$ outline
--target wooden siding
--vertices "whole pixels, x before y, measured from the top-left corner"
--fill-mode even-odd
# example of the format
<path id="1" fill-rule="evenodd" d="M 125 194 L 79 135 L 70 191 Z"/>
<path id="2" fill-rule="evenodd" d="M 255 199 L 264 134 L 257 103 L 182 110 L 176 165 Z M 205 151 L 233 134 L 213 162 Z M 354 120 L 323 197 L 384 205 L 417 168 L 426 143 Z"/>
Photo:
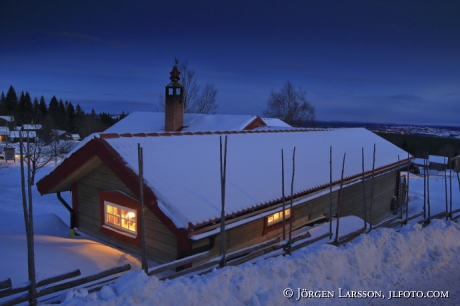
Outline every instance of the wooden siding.
<path id="1" fill-rule="evenodd" d="M 231 251 L 242 248 L 274 238 L 282 235 L 282 228 L 267 232 L 267 234 L 263 235 L 266 218 L 262 218 L 232 229 L 226 231 L 226 239 L 227 251 Z M 392 214 L 391 205 L 392 199 L 396 192 L 398 175 L 396 170 L 387 173 L 374 178 L 374 197 L 372 215 L 373 224 L 380 222 Z M 293 229 L 295 230 L 300 228 L 323 215 L 329 218 L 330 197 L 329 193 L 323 195 L 305 202 L 294 207 L 294 215 Z M 354 183 L 343 188 L 342 203 L 342 216 L 354 215 L 364 219 L 363 183 Z M 368 218 L 369 223 L 370 200 L 372 179 L 365 180 L 365 189 Z M 332 215 L 335 216 L 337 212 L 338 198 L 339 191 L 337 190 L 332 193 Z M 217 234 L 215 239 L 214 246 L 211 250 L 212 255 L 217 256 L 220 252 L 220 234 Z M 192 243 L 193 248 L 203 246 L 209 243 L 209 239 L 203 239 Z M 289 225 L 288 221 L 286 231 L 288 231 Z M 285 208 L 289 207 L 288 201 Z"/>
<path id="2" fill-rule="evenodd" d="M 120 247 L 135 253 L 140 254 L 140 248 L 132 244 L 118 240 L 110 235 L 106 234 L 100 232 L 101 224 L 100 215 L 101 217 L 101 206 L 98 191 L 118 190 L 134 198 L 135 196 L 113 173 L 108 167 L 102 164 L 78 180 L 78 186 L 77 190 L 78 196 L 78 208 L 79 230 L 90 235 L 94 236 L 115 246 Z M 160 221 L 151 211 L 147 210 L 145 214 L 146 244 L 147 253 L 149 258 L 162 262 L 168 262 L 177 258 L 177 239 Z"/>

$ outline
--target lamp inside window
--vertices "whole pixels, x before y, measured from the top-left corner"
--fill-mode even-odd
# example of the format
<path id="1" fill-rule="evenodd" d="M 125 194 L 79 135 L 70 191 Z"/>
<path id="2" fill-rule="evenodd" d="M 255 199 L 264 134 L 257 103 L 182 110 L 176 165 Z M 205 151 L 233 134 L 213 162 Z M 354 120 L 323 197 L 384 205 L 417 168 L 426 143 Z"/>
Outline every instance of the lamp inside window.
<path id="1" fill-rule="evenodd" d="M 283 218 L 283 211 L 280 211 L 268 216 L 267 225 L 270 226 L 277 223 L 282 222 Z M 290 210 L 289 208 L 284 210 L 284 215 L 286 220 L 290 218 Z"/>
<path id="2" fill-rule="evenodd" d="M 136 234 L 137 232 L 137 226 L 136 228 L 137 220 L 136 211 L 119 205 L 108 202 L 104 202 L 105 206 L 105 210 L 106 224 L 112 227 L 131 233 Z"/>

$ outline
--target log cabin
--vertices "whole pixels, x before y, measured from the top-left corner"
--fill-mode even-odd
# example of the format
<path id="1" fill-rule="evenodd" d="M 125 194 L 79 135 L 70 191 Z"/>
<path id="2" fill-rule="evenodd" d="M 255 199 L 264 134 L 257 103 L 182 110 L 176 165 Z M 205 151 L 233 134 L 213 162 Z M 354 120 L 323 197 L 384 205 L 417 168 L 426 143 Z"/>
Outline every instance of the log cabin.
<path id="1" fill-rule="evenodd" d="M 164 131 L 155 132 L 113 129 L 87 138 L 65 158 L 53 171 L 38 182 L 37 187 L 41 195 L 71 191 L 73 215 L 71 223 L 80 231 L 127 250 L 141 254 L 140 225 L 140 191 L 138 157 L 138 146 L 143 147 L 143 179 L 142 184 L 146 209 L 144 214 L 147 256 L 159 262 L 168 262 L 207 250 L 218 256 L 220 241 L 221 203 L 220 145 L 221 137 L 228 136 L 225 207 L 226 248 L 230 251 L 250 246 L 281 235 L 281 219 L 292 220 L 294 231 L 321 219 L 333 218 L 337 214 L 343 157 L 346 153 L 343 188 L 341 194 L 341 216 L 352 215 L 365 218 L 375 225 L 391 215 L 394 197 L 398 195 L 400 180 L 399 168 L 408 162 L 409 154 L 364 128 L 342 129 L 290 129 L 285 127 L 264 129 L 263 125 L 252 129 L 199 131 L 184 128 L 183 106 L 181 111 L 182 88 L 178 82 L 178 72 L 175 66 L 171 74 L 171 83 L 166 86 L 166 110 Z M 283 208 L 281 169 L 281 150 L 285 157 L 285 189 L 290 190 L 293 171 L 293 155 L 295 147 L 295 166 L 292 202 L 293 209 Z M 371 202 L 371 186 L 373 186 L 373 209 L 364 210 L 364 201 Z M 375 146 L 375 166 L 372 172 Z"/>

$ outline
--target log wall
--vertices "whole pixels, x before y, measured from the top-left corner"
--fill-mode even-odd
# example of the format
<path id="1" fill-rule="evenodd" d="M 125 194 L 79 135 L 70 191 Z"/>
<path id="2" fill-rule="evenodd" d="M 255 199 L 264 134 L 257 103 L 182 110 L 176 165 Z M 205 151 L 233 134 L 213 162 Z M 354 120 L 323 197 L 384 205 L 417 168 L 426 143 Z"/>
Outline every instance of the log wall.
<path id="1" fill-rule="evenodd" d="M 110 235 L 100 232 L 101 224 L 101 208 L 98 191 L 111 191 L 115 190 L 120 191 L 134 198 L 135 196 L 108 167 L 102 164 L 77 181 L 79 230 L 90 235 L 94 236 L 115 246 L 140 254 L 140 248 L 135 245 L 121 241 Z M 146 210 L 145 215 L 146 244 L 148 258 L 162 262 L 168 262 L 176 259 L 177 255 L 177 239 L 160 221 L 151 211 Z"/>

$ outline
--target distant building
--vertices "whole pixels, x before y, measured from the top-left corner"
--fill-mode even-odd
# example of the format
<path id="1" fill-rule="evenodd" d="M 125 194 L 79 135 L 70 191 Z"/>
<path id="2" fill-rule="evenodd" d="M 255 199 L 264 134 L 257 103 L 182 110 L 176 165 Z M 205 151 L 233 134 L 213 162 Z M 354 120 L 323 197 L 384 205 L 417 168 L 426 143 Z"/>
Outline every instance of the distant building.
<path id="1" fill-rule="evenodd" d="M 449 160 L 448 158 L 443 156 L 429 155 L 429 160 L 428 158 L 429 164 L 429 168 L 434 170 L 443 171 L 447 168 Z"/>
<path id="2" fill-rule="evenodd" d="M 0 143 L 4 143 L 7 142 L 7 139 L 9 135 L 9 131 L 10 132 L 8 127 L 6 126 L 0 126 Z"/>
<path id="3" fill-rule="evenodd" d="M 27 142 L 29 139 L 29 142 L 35 142 L 37 136 L 35 131 L 20 131 L 14 130 L 16 131 L 10 131 L 9 136 L 10 142 L 20 142 L 20 135 L 22 135 L 22 140 L 23 142 Z"/>
<path id="4" fill-rule="evenodd" d="M 0 126 L 10 127 L 8 128 L 12 129 L 14 125 L 14 117 L 12 116 L 0 116 Z"/>

